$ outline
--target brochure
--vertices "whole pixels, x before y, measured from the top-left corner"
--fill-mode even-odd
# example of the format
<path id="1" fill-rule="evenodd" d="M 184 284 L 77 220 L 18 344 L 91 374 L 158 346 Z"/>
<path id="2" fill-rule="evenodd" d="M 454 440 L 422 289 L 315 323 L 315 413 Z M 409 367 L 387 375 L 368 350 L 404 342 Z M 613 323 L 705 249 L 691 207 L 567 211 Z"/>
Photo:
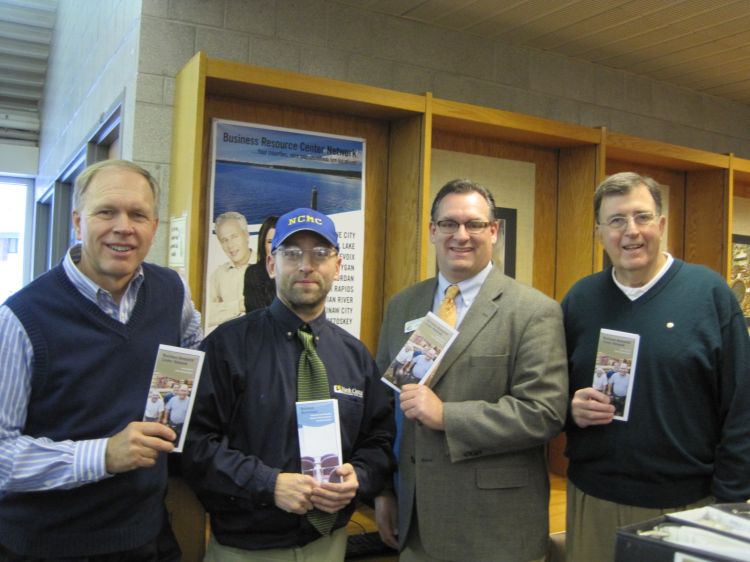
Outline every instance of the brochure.
<path id="1" fill-rule="evenodd" d="M 683 511 L 667 514 L 667 519 L 690 523 L 706 528 L 726 533 L 750 541 L 750 504 L 744 503 L 735 503 L 733 504 L 719 504 Z"/>
<path id="2" fill-rule="evenodd" d="M 747 511 L 747 504 L 719 504 L 708 507 L 668 514 L 646 521 L 618 528 L 616 540 L 615 559 L 619 562 L 668 561 L 679 562 L 735 562 L 739 561 L 750 562 L 750 543 L 743 539 L 739 535 L 733 536 L 712 523 L 707 525 L 701 523 L 707 510 L 721 510 L 725 507 L 737 507 L 742 511 Z"/>
<path id="3" fill-rule="evenodd" d="M 153 372 L 150 390 L 146 400 L 143 421 L 157 422 L 167 425 L 173 429 L 177 436 L 175 442 L 176 446 L 172 452 L 182 452 L 188 428 L 204 357 L 204 351 L 170 346 L 161 344 L 159 348 Z"/>
<path id="4" fill-rule="evenodd" d="M 593 388 L 608 395 L 615 408 L 614 420 L 627 421 L 628 417 L 636 371 L 636 366 L 640 336 L 636 334 L 611 330 L 602 328 L 600 333 L 596 356 L 592 385 Z"/>
<path id="5" fill-rule="evenodd" d="M 682 548 L 694 549 L 709 555 L 723 556 L 731 560 L 750 562 L 750 545 L 746 542 L 738 540 L 704 529 L 687 525 L 669 524 L 664 524 L 658 529 L 659 537 L 667 543 L 674 544 L 677 549 Z M 691 560 L 689 557 L 684 560 Z"/>
<path id="6" fill-rule="evenodd" d="M 446 352 L 457 336 L 459 332 L 429 311 L 411 335 L 384 373 L 381 378 L 384 383 L 398 391 L 406 384 L 425 384 L 436 369 Z"/>
<path id="7" fill-rule="evenodd" d="M 335 469 L 342 464 L 342 450 L 338 403 L 337 399 L 326 399 L 300 402 L 296 402 L 296 411 L 302 473 L 311 476 L 320 482 L 334 482 L 338 481 L 338 475 L 334 473 Z"/>

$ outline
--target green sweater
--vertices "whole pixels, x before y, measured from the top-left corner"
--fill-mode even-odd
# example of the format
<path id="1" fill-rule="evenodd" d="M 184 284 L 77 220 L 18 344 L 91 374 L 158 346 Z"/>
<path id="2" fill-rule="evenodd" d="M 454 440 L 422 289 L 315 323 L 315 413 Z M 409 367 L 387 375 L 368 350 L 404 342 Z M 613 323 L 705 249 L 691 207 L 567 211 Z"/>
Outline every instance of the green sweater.
<path id="1" fill-rule="evenodd" d="M 631 302 L 612 281 L 611 269 L 581 279 L 562 300 L 570 371 L 570 397 L 579 389 L 591 386 L 600 328 L 607 328 L 641 335 L 628 421 L 614 421 L 607 425 L 578 428 L 570 419 L 567 428 L 569 467 L 568 475 L 574 485 L 591 496 L 622 504 L 656 508 L 678 507 L 711 495 L 723 503 L 750 499 L 750 340 L 742 312 L 725 282 L 710 269 L 676 260 L 663 277 L 645 294 Z"/>

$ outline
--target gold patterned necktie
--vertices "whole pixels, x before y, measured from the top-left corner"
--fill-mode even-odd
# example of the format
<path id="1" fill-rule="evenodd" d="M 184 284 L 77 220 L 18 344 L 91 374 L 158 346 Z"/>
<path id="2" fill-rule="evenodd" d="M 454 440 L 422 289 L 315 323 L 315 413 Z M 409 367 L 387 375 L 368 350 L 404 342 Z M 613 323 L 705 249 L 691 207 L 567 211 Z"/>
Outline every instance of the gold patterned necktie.
<path id="1" fill-rule="evenodd" d="M 438 309 L 437 313 L 438 317 L 445 321 L 449 326 L 455 327 L 457 319 L 457 309 L 455 299 L 460 292 L 459 286 L 454 284 L 448 286 L 445 292 L 444 297 Z"/>
<path id="2" fill-rule="evenodd" d="M 298 366 L 297 397 L 299 401 L 321 400 L 330 398 L 330 393 L 326 368 L 316 351 L 313 341 L 313 334 L 300 328 L 296 333 L 303 345 L 303 350 L 300 356 Z M 314 508 L 306 514 L 308 521 L 324 536 L 329 534 L 335 522 L 337 515 L 324 512 Z"/>

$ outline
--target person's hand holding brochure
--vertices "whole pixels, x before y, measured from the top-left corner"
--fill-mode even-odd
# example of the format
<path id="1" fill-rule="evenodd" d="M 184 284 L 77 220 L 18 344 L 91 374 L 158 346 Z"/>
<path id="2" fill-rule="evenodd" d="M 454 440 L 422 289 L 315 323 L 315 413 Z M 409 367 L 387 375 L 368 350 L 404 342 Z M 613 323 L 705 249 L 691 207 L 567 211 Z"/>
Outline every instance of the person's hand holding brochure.
<path id="1" fill-rule="evenodd" d="M 176 434 L 175 447 L 171 452 L 182 452 L 186 436 L 205 354 L 201 351 L 161 344 L 155 362 L 149 394 L 146 398 L 143 421 L 161 423 L 170 427 Z"/>
<path id="2" fill-rule="evenodd" d="M 296 402 L 296 410 L 302 473 L 311 476 L 320 483 L 340 481 L 336 469 L 341 465 L 342 459 L 341 433 L 338 406 L 338 401 L 334 399 L 319 400 Z"/>
<path id="3" fill-rule="evenodd" d="M 296 410 L 300 455 L 301 472 L 316 481 L 310 499 L 312 506 L 327 513 L 336 513 L 348 505 L 355 497 L 359 484 L 355 470 L 350 463 L 342 463 L 343 459 L 340 421 L 338 407 L 338 399 L 324 399 L 296 402 Z"/>
<path id="4" fill-rule="evenodd" d="M 629 333 L 601 328 L 592 383 L 592 388 L 607 395 L 615 410 L 613 419 L 623 421 L 628 420 L 637 361 L 640 338 L 638 334 Z"/>
<path id="5" fill-rule="evenodd" d="M 389 386 L 400 392 L 402 386 L 409 384 L 424 384 L 436 369 L 447 350 L 458 335 L 458 331 L 453 328 L 431 312 L 428 313 L 406 342 L 393 361 L 382 375 L 381 380 Z"/>

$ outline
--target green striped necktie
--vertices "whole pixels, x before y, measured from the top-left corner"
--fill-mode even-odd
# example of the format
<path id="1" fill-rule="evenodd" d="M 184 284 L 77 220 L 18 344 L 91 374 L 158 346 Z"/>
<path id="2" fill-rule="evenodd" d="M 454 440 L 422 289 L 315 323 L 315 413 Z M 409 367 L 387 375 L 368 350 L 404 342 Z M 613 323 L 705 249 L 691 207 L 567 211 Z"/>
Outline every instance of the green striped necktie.
<path id="1" fill-rule="evenodd" d="M 297 334 L 303 345 L 303 350 L 299 358 L 297 387 L 298 401 L 306 401 L 328 399 L 330 398 L 328 379 L 326 369 L 315 348 L 313 341 L 313 334 L 301 328 Z M 324 512 L 314 508 L 306 514 L 308 521 L 324 536 L 329 534 L 338 515 Z"/>
<path id="2" fill-rule="evenodd" d="M 300 356 L 298 367 L 298 401 L 306 401 L 328 399 L 330 398 L 328 379 L 325 366 L 317 353 L 313 340 L 314 338 L 313 334 L 300 328 L 297 334 L 303 345 L 303 350 Z"/>

